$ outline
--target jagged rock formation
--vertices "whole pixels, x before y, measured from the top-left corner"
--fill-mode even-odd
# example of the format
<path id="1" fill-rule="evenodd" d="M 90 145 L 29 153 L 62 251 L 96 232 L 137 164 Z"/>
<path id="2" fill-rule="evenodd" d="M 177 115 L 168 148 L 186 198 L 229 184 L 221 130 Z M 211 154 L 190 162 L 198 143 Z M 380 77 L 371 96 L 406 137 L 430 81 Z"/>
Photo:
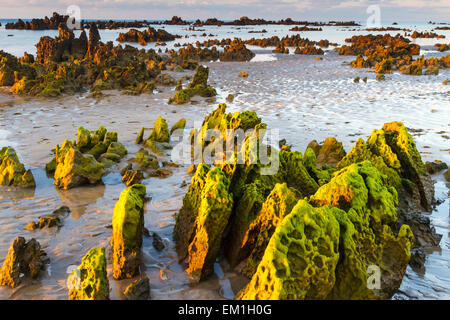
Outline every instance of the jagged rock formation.
<path id="1" fill-rule="evenodd" d="M 22 237 L 17 237 L 11 244 L 6 257 L 0 270 L 0 285 L 15 288 L 20 284 L 23 276 L 29 277 L 33 279 L 37 278 L 48 260 L 46 257 L 46 253 L 42 250 L 39 242 L 34 239 L 29 240 L 28 242 Z"/>
<path id="2" fill-rule="evenodd" d="M 4 147 L 0 149 L 0 185 L 7 186 L 31 187 L 35 187 L 35 181 L 32 173 L 30 170 L 26 170 L 24 165 L 20 162 L 18 157 L 14 149 L 10 147 Z"/>
<path id="3" fill-rule="evenodd" d="M 111 237 L 111 241 L 113 269 L 113 275 L 115 279 L 131 278 L 139 274 L 140 256 L 142 241 L 142 237 L 144 225 L 144 200 L 146 192 L 145 185 L 136 184 L 129 187 L 122 192 L 119 199 L 114 208 L 113 221 L 113 233 Z"/>
<path id="4" fill-rule="evenodd" d="M 70 288 L 69 293 L 69 300 L 109 300 L 109 282 L 107 276 L 107 272 L 105 252 L 105 248 L 93 248 L 83 257 L 80 265 L 71 274 L 68 278 L 68 283 Z"/>

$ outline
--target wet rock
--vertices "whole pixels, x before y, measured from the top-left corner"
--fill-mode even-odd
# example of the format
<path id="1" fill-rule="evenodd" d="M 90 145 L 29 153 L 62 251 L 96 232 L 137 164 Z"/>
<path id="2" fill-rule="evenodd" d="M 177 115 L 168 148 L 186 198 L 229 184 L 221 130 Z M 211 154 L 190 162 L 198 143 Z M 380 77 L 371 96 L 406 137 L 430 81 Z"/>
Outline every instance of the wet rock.
<path id="1" fill-rule="evenodd" d="M 445 179 L 450 182 L 450 169 L 448 170 L 444 173 L 444 175 Z"/>
<path id="2" fill-rule="evenodd" d="M 235 96 L 232 94 L 230 94 L 226 97 L 226 101 L 230 103 L 232 103 L 234 100 Z"/>
<path id="3" fill-rule="evenodd" d="M 295 51 L 294 50 L 294 54 L 307 55 L 324 55 L 324 51 L 320 48 L 318 48 L 313 45 L 306 44 L 304 47 L 297 47 Z"/>
<path id="4" fill-rule="evenodd" d="M 123 174 L 122 181 L 127 187 L 129 187 L 136 184 L 140 184 L 144 178 L 144 175 L 142 171 L 140 170 L 132 171 L 134 170 L 128 170 Z"/>
<path id="5" fill-rule="evenodd" d="M 158 84 L 166 86 L 173 86 L 177 84 L 177 81 L 167 73 L 160 73 L 155 79 L 155 83 Z"/>
<path id="6" fill-rule="evenodd" d="M 433 174 L 449 168 L 448 167 L 446 163 L 441 161 L 436 161 L 432 162 L 426 162 L 425 164 L 426 170 L 429 174 Z"/>
<path id="7" fill-rule="evenodd" d="M 31 170 L 26 170 L 24 165 L 20 162 L 15 150 L 10 147 L 4 147 L 0 149 L 0 185 L 7 186 L 16 186 L 28 188 L 31 187 L 35 187 L 35 182 L 34 177 Z"/>
<path id="8" fill-rule="evenodd" d="M 131 278 L 140 273 L 139 272 L 140 258 L 142 242 L 142 236 L 144 225 L 144 198 L 146 193 L 146 189 L 145 185 L 136 184 L 124 190 L 121 194 L 119 200 L 115 205 L 113 217 L 113 233 L 111 238 L 111 242 L 113 266 L 113 275 L 115 279 Z"/>
<path id="9" fill-rule="evenodd" d="M 159 116 L 155 123 L 154 127 L 147 140 L 159 142 L 170 142 L 170 134 L 169 130 L 168 125 L 165 119 Z"/>
<path id="10" fill-rule="evenodd" d="M 140 144 L 144 141 L 143 137 L 145 132 L 145 128 L 143 127 L 142 127 L 139 132 L 136 139 L 136 144 Z"/>
<path id="11" fill-rule="evenodd" d="M 410 260 L 409 264 L 414 271 L 419 274 L 424 274 L 425 272 L 425 265 L 426 257 L 425 253 L 422 250 L 418 249 L 420 250 L 415 250 L 411 256 L 411 260 Z"/>
<path id="12" fill-rule="evenodd" d="M 46 254 L 41 248 L 39 242 L 34 239 L 32 239 L 27 242 L 23 237 L 17 237 L 11 244 L 6 257 L 0 270 L 0 285 L 15 288 L 20 284 L 23 276 L 29 277 L 33 279 L 37 278 L 44 267 L 46 260 L 45 258 Z"/>
<path id="13" fill-rule="evenodd" d="M 208 79 L 209 75 L 209 67 L 204 67 L 200 65 L 197 68 L 194 76 L 191 83 L 189 83 L 186 89 L 178 90 L 175 96 L 169 99 L 169 104 L 173 103 L 178 104 L 184 104 L 190 101 L 191 98 L 195 96 L 208 97 L 212 97 L 217 95 L 216 90 L 207 84 Z"/>
<path id="14" fill-rule="evenodd" d="M 146 277 L 135 281 L 127 287 L 123 293 L 127 300 L 148 300 L 150 296 L 150 282 L 148 278 L 149 277 Z"/>
<path id="15" fill-rule="evenodd" d="M 229 61 L 250 61 L 255 55 L 251 50 L 247 49 L 244 43 L 241 39 L 236 38 L 231 42 L 229 46 L 224 46 L 224 51 L 219 53 L 219 57 L 222 62 Z"/>
<path id="16" fill-rule="evenodd" d="M 104 174 L 104 166 L 95 160 L 94 156 L 89 154 L 83 155 L 72 142 L 65 140 L 61 147 L 57 146 L 55 159 L 56 161 L 56 169 L 54 175 L 55 180 L 54 184 L 60 188 L 65 190 L 87 184 L 99 184 Z"/>
<path id="17" fill-rule="evenodd" d="M 223 234 L 227 225 L 231 212 L 233 200 L 232 196 L 228 191 L 230 182 L 224 173 L 220 168 L 216 167 L 210 170 L 204 165 L 200 164 L 197 169 L 196 175 L 192 178 L 191 185 L 186 195 L 183 200 L 183 205 L 177 216 L 174 231 L 174 239 L 176 243 L 176 247 L 180 261 L 187 260 L 188 264 L 187 272 L 191 275 L 194 281 L 197 282 L 207 277 L 213 273 L 213 266 L 219 252 Z"/>
<path id="18" fill-rule="evenodd" d="M 155 232 L 154 232 L 152 236 L 153 237 L 153 241 L 152 243 L 154 247 L 157 251 L 160 251 L 164 250 L 165 246 L 163 241 L 161 237 Z"/>
<path id="19" fill-rule="evenodd" d="M 136 158 L 135 158 L 130 161 L 136 162 L 140 165 L 139 166 L 138 170 L 142 170 L 143 171 L 147 169 L 155 169 L 159 168 L 159 164 L 157 159 L 156 156 L 150 154 L 147 150 L 143 149 L 140 149 Z"/>
<path id="20" fill-rule="evenodd" d="M 107 267 L 105 253 L 105 248 L 93 248 L 82 258 L 81 263 L 68 277 L 69 295 L 69 300 L 109 300 L 109 282 L 107 276 Z"/>
<path id="21" fill-rule="evenodd" d="M 182 118 L 173 125 L 170 131 L 170 135 L 171 135 L 177 130 L 184 130 L 186 125 L 186 119 Z"/>
<path id="22" fill-rule="evenodd" d="M 239 73 L 239 77 L 243 78 L 247 78 L 248 76 L 248 74 L 244 71 L 243 70 Z"/>

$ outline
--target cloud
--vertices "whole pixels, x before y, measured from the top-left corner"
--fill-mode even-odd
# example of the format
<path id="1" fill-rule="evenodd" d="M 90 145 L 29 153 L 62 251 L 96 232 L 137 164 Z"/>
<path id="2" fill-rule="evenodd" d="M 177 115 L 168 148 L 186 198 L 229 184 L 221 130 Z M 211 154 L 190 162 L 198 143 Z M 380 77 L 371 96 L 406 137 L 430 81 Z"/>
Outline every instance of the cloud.
<path id="1" fill-rule="evenodd" d="M 25 18 L 49 16 L 54 12 L 65 13 L 68 5 L 78 5 L 81 9 L 83 18 L 90 19 L 100 18 L 125 19 L 167 19 L 174 15 L 190 20 L 198 18 L 203 19 L 210 17 L 229 20 L 238 18 L 245 15 L 254 18 L 277 19 L 289 17 L 298 20 L 348 20 L 365 21 L 367 17 L 366 10 L 368 6 L 375 4 L 380 6 L 383 18 L 398 21 L 418 20 L 422 21 L 435 20 L 448 20 L 448 15 L 450 11 L 450 0 L 304 0 L 160 0 L 6 0 L 0 0 L 0 12 L 1 18 Z"/>

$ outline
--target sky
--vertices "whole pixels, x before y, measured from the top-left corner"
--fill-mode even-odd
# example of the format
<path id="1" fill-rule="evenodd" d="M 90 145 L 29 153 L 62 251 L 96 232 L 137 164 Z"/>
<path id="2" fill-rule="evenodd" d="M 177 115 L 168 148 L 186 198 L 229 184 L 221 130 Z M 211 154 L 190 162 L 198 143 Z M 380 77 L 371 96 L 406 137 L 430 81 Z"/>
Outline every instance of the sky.
<path id="1" fill-rule="evenodd" d="M 252 18 L 261 18 L 274 20 L 283 19 L 289 17 L 295 20 L 324 21 L 334 20 L 345 21 L 351 20 L 364 21 L 374 12 L 367 13 L 367 9 L 372 5 L 379 5 L 381 22 L 406 21 L 417 22 L 421 21 L 450 22 L 450 0 L 308 0 L 52 0 L 0 0 L 0 18 L 42 18 L 46 16 L 50 16 L 52 12 L 65 13 L 70 5 L 77 5 L 80 9 L 81 19 L 141 19 L 154 20 L 169 19 L 176 14 L 186 20 L 202 19 L 215 17 L 224 20 L 233 20 L 245 16 Z"/>

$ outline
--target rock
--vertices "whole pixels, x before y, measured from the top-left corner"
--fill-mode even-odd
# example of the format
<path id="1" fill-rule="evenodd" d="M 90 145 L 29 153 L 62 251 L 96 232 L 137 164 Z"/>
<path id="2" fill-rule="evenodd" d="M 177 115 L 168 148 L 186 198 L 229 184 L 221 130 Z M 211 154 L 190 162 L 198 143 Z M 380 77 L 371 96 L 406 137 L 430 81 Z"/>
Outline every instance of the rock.
<path id="1" fill-rule="evenodd" d="M 15 150 L 10 147 L 4 147 L 0 149 L 0 185 L 9 186 L 16 186 L 28 188 L 31 187 L 35 187 L 35 181 L 31 170 L 26 170 L 24 165 L 20 162 Z"/>
<path id="2" fill-rule="evenodd" d="M 69 295 L 69 300 L 109 300 L 109 282 L 107 276 L 107 269 L 105 253 L 105 248 L 93 248 L 82 258 L 81 263 L 68 277 Z"/>
<path id="3" fill-rule="evenodd" d="M 174 97 L 169 99 L 169 104 L 173 103 L 178 104 L 184 104 L 190 101 L 191 98 L 195 96 L 208 97 L 212 97 L 217 95 L 216 90 L 207 84 L 208 79 L 209 75 L 209 67 L 204 67 L 200 65 L 196 68 L 196 71 L 192 80 L 188 85 L 186 89 L 178 90 Z"/>
<path id="4" fill-rule="evenodd" d="M 146 193 L 146 189 L 145 185 L 136 184 L 129 187 L 122 192 L 119 199 L 114 208 L 113 221 L 113 233 L 111 239 L 112 256 L 113 266 L 113 275 L 115 279 L 131 278 L 140 273 L 139 272 L 140 258 L 142 242 L 142 237 L 144 222 L 144 198 Z"/>
<path id="5" fill-rule="evenodd" d="M 186 172 L 187 174 L 191 174 L 195 173 L 197 169 L 196 168 L 195 164 L 192 164 L 188 169 Z"/>
<path id="6" fill-rule="evenodd" d="M 159 142 L 170 142 L 170 133 L 168 127 L 168 125 L 165 119 L 159 116 L 155 123 L 154 127 L 147 140 Z"/>
<path id="7" fill-rule="evenodd" d="M 136 144 L 140 144 L 144 141 L 143 137 L 145 132 L 145 128 L 143 127 L 142 127 L 139 132 L 136 139 Z"/>
<path id="8" fill-rule="evenodd" d="M 131 29 L 125 33 L 120 33 L 116 41 L 121 42 L 137 42 L 141 45 L 145 46 L 149 42 L 154 42 L 171 41 L 175 40 L 179 36 L 175 36 L 162 29 L 157 30 L 151 27 L 147 28 L 149 29 L 143 31 L 139 31 L 135 29 Z"/>
<path id="9" fill-rule="evenodd" d="M 122 182 L 128 187 L 129 187 L 136 184 L 140 184 L 144 178 L 144 175 L 142 171 L 140 170 L 132 171 L 134 170 L 127 170 L 124 174 L 122 178 Z"/>
<path id="10" fill-rule="evenodd" d="M 425 273 L 425 266 L 424 266 L 426 259 L 426 257 L 425 253 L 421 250 L 415 250 L 411 257 L 409 264 L 414 271 L 422 275 Z"/>
<path id="11" fill-rule="evenodd" d="M 449 168 L 445 162 L 437 161 L 433 161 L 435 162 L 426 162 L 425 165 L 426 170 L 429 174 L 433 174 L 444 170 Z"/>
<path id="12" fill-rule="evenodd" d="M 226 101 L 230 103 L 232 103 L 234 100 L 235 96 L 232 94 L 230 94 L 226 97 Z"/>
<path id="13" fill-rule="evenodd" d="M 186 125 L 186 119 L 182 118 L 173 125 L 170 131 L 170 135 L 172 135 L 174 131 L 179 130 L 184 130 Z"/>
<path id="14" fill-rule="evenodd" d="M 243 70 L 239 73 L 239 77 L 243 78 L 247 78 L 248 76 L 248 74 L 244 71 Z"/>
<path id="15" fill-rule="evenodd" d="M 138 170 L 154 169 L 158 169 L 159 168 L 159 164 L 157 159 L 156 156 L 150 154 L 147 150 L 143 149 L 140 149 L 136 158 L 131 160 L 140 164 Z"/>
<path id="16" fill-rule="evenodd" d="M 219 253 L 222 237 L 228 222 L 231 212 L 233 200 L 232 196 L 228 191 L 230 182 L 224 173 L 220 168 L 216 167 L 210 170 L 204 165 L 200 164 L 197 169 L 196 175 L 192 179 L 191 184 L 187 193 L 183 200 L 183 206 L 177 216 L 174 231 L 174 238 L 180 261 L 188 260 L 188 267 L 186 271 L 190 274 L 195 282 L 199 281 L 206 278 L 213 273 L 213 269 L 214 263 Z"/>
<path id="17" fill-rule="evenodd" d="M 270 240 L 261 262 L 254 276 L 248 285 L 237 295 L 237 299 L 248 300 L 278 300 L 325 299 L 333 287 L 335 280 L 334 272 L 339 259 L 339 224 L 335 217 L 334 211 L 340 211 L 336 209 L 330 209 L 325 207 L 315 208 L 301 199 L 291 212 L 279 224 Z"/>
<path id="18" fill-rule="evenodd" d="M 312 148 L 316 154 L 317 160 L 317 165 L 320 167 L 327 165 L 335 168 L 337 164 L 346 154 L 343 148 L 342 143 L 338 142 L 334 137 L 327 137 L 322 145 L 318 145 L 316 141 L 311 142 L 308 146 L 308 148 Z"/>
<path id="19" fill-rule="evenodd" d="M 173 86 L 177 84 L 177 81 L 168 74 L 166 73 L 160 73 L 155 79 L 156 84 L 158 84 L 166 86 Z"/>
<path id="20" fill-rule="evenodd" d="M 410 258 L 410 250 L 413 244 L 413 235 L 408 225 L 402 225 L 396 237 L 393 232 L 398 219 L 396 207 L 398 203 L 397 190 L 387 185 L 379 171 L 368 161 L 351 165 L 336 173 L 331 181 L 319 189 L 315 195 L 311 197 L 311 203 L 324 206 L 329 205 L 343 210 L 348 213 L 336 216 L 341 226 L 341 242 L 343 246 L 342 261 L 336 268 L 336 283 L 329 297 L 340 299 L 364 299 L 377 297 L 384 298 L 392 296 L 400 285 Z M 381 270 L 381 288 L 377 293 L 367 288 L 368 269 L 371 265 L 378 266 Z M 358 250 L 359 246 L 364 246 L 364 250 Z M 352 290 L 348 290 L 351 282 Z"/>
<path id="21" fill-rule="evenodd" d="M 251 50 L 247 49 L 247 48 L 244 43 L 241 39 L 235 38 L 229 45 L 224 47 L 224 51 L 219 53 L 219 57 L 222 62 L 229 61 L 250 61 L 255 55 Z"/>
<path id="22" fill-rule="evenodd" d="M 250 254 L 244 254 L 243 257 L 248 256 L 242 271 L 247 277 L 251 278 L 262 260 L 264 253 L 273 234 L 276 228 L 292 210 L 298 200 L 298 193 L 293 189 L 289 189 L 286 184 L 277 184 L 271 192 L 263 204 L 261 210 L 246 231 L 242 241 L 240 250 L 250 252 Z M 230 257 L 228 261 L 233 261 Z"/>
<path id="23" fill-rule="evenodd" d="M 56 147 L 56 168 L 54 176 L 55 181 L 54 184 L 60 188 L 65 190 L 87 184 L 99 184 L 104 174 L 104 167 L 102 163 L 97 162 L 93 156 L 88 154 L 84 155 L 78 149 L 72 142 L 65 140 L 61 147 Z"/>
<path id="24" fill-rule="evenodd" d="M 150 282 L 148 278 L 149 277 L 146 277 L 135 281 L 127 287 L 123 293 L 127 300 L 148 300 L 150 295 Z"/>
<path id="25" fill-rule="evenodd" d="M 162 239 L 158 234 L 154 232 L 152 238 L 153 236 L 153 241 L 152 243 L 154 247 L 157 251 L 161 251 L 164 250 L 165 246 Z"/>
<path id="26" fill-rule="evenodd" d="M 29 240 L 28 242 L 22 237 L 17 237 L 11 244 L 6 257 L 0 270 L 0 285 L 5 286 L 9 286 L 11 289 L 16 287 L 21 283 L 21 279 L 24 275 L 33 279 L 38 277 L 46 262 L 45 256 L 47 255 L 41 249 L 39 242 L 34 239 Z"/>
<path id="27" fill-rule="evenodd" d="M 450 182 L 450 169 L 448 170 L 444 173 L 444 175 L 445 179 Z"/>

